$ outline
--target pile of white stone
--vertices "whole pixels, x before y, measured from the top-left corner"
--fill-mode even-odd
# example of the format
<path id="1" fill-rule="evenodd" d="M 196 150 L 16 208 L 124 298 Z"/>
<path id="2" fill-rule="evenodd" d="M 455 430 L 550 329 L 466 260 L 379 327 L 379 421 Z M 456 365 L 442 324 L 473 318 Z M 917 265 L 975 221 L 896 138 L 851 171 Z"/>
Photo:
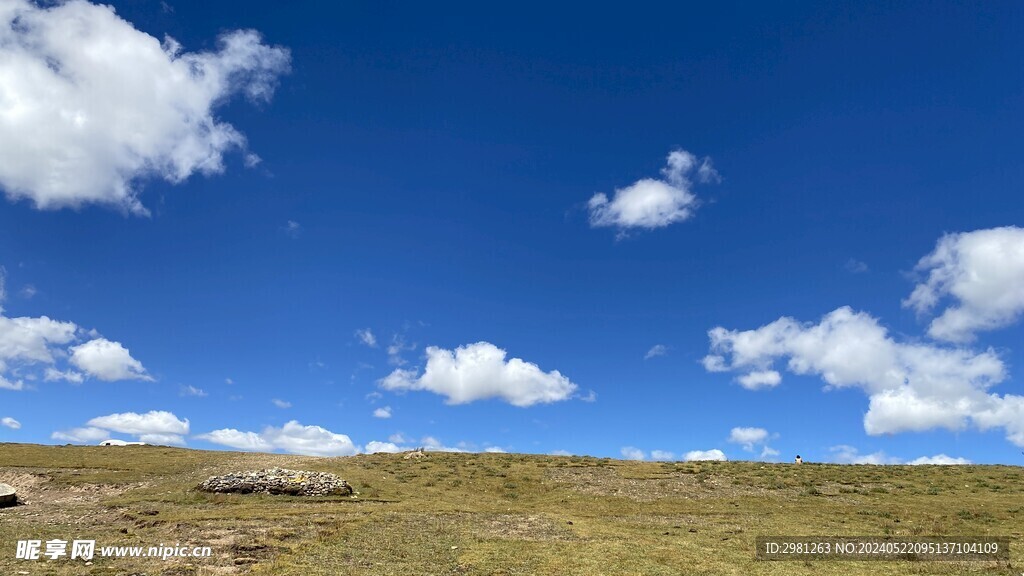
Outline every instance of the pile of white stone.
<path id="1" fill-rule="evenodd" d="M 351 486 L 344 480 L 333 474 L 321 472 L 292 470 L 280 468 L 232 473 L 218 476 L 212 476 L 198 486 L 199 490 L 217 493 L 264 494 L 306 496 L 322 496 L 343 495 L 352 496 L 354 492 Z"/>

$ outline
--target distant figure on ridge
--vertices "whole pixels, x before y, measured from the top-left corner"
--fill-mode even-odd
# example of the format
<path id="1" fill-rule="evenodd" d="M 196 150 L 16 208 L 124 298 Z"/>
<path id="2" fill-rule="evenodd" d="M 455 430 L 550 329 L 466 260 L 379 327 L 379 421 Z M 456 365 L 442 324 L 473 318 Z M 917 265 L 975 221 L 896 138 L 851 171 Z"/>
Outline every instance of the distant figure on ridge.
<path id="1" fill-rule="evenodd" d="M 795 459 L 795 463 L 798 464 L 802 464 L 803 462 L 803 461 L 800 455 L 796 455 Z"/>

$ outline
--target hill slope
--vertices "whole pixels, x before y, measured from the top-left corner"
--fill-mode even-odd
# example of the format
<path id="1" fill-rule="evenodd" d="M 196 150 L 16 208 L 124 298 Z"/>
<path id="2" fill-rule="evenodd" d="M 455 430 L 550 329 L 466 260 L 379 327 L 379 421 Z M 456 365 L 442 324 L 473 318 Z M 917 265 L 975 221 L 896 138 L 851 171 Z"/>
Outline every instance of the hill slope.
<path id="1" fill-rule="evenodd" d="M 333 458 L 201 451 L 148 446 L 88 447 L 0 444 L 0 481 L 16 486 L 26 504 L 0 510 L 0 574 L 59 574 L 458 574 L 658 575 L 681 574 L 1018 574 L 1024 571 L 1024 468 L 1003 466 L 861 466 L 768 464 L 749 462 L 651 463 L 589 458 L 499 454 L 427 453 L 422 459 L 388 454 Z M 754 560 L 754 538 L 760 535 L 998 535 L 1012 538 L 1010 563 L 798 561 L 768 562 Z M 194 490 L 210 474 L 275 467 L 332 472 L 351 482 L 359 497 L 310 498 L 257 495 L 211 495 Z M 81 560 L 16 560 L 16 542 L 27 539 L 95 539 L 98 546 L 211 546 L 210 558 L 95 558 L 88 567 Z"/>

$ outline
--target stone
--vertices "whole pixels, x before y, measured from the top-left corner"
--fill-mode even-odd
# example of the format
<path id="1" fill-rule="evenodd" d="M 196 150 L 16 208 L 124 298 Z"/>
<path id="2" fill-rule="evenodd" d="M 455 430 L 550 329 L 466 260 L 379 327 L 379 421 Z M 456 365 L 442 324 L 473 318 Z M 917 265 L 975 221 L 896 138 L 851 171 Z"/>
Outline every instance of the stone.
<path id="1" fill-rule="evenodd" d="M 17 502 L 17 496 L 15 488 L 6 484 L 0 483 L 0 507 L 9 506 L 14 506 Z"/>
<path id="2" fill-rule="evenodd" d="M 302 496 L 354 496 L 354 490 L 346 481 L 333 474 L 321 472 L 292 470 L 280 468 L 275 468 L 257 471 L 236 472 L 218 476 L 212 476 L 197 486 L 200 491 L 218 493 L 264 494 Z"/>
<path id="3" fill-rule="evenodd" d="M 403 459 L 407 460 L 414 459 L 421 459 L 427 457 L 427 455 L 423 448 L 418 448 L 418 449 L 408 452 L 404 454 Z"/>

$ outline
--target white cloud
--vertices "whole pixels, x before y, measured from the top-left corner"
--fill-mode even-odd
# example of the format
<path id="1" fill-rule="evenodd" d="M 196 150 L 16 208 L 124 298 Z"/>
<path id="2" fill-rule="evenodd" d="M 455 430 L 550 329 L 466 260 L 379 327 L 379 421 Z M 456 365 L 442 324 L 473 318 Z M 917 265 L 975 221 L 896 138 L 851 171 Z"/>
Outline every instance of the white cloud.
<path id="1" fill-rule="evenodd" d="M 301 235 L 303 228 L 299 223 L 293 220 L 288 220 L 285 225 L 284 228 L 285 233 L 292 239 L 297 239 Z"/>
<path id="2" fill-rule="evenodd" d="M 449 452 L 468 452 L 467 449 L 460 447 L 455 447 L 445 446 L 441 441 L 434 437 L 428 436 L 421 439 L 421 443 L 423 448 L 428 451 Z"/>
<path id="3" fill-rule="evenodd" d="M 971 464 L 971 461 L 964 458 L 956 457 L 951 457 L 944 454 L 940 454 L 929 457 L 922 456 L 907 463 L 910 465 L 967 465 Z"/>
<path id="4" fill-rule="evenodd" d="M 388 439 L 390 443 L 403 444 L 410 442 L 403 434 L 399 433 L 391 434 Z"/>
<path id="5" fill-rule="evenodd" d="M 769 436 L 768 431 L 762 428 L 748 427 L 736 427 L 731 430 L 728 441 L 732 443 L 741 444 L 743 449 L 747 451 L 753 451 L 755 445 L 762 445 L 768 440 Z"/>
<path id="6" fill-rule="evenodd" d="M 386 419 L 392 417 L 391 409 L 390 406 L 385 406 L 374 410 L 373 415 L 376 418 Z"/>
<path id="7" fill-rule="evenodd" d="M 22 298 L 27 299 L 32 299 L 38 292 L 37 288 L 33 284 L 28 284 L 23 286 L 19 293 Z"/>
<path id="8" fill-rule="evenodd" d="M 359 448 L 355 446 L 347 435 L 337 434 L 319 426 L 305 426 L 293 419 L 280 428 L 268 426 L 261 433 L 245 432 L 234 429 L 222 429 L 196 436 L 196 438 L 242 450 L 253 451 L 266 451 L 281 450 L 294 454 L 318 456 L 347 456 L 359 453 Z"/>
<path id="9" fill-rule="evenodd" d="M 485 448 L 484 452 L 487 453 L 508 453 L 503 448 L 495 446 L 491 446 L 486 448 Z"/>
<path id="10" fill-rule="evenodd" d="M 17 420 L 11 417 L 5 417 L 0 420 L 0 425 L 15 430 L 21 429 L 21 423 Z"/>
<path id="11" fill-rule="evenodd" d="M 271 400 L 272 403 L 279 408 L 284 409 L 290 408 L 292 405 L 290 402 L 276 398 Z"/>
<path id="12" fill-rule="evenodd" d="M 853 274 L 860 274 L 868 272 L 869 268 L 867 264 L 853 258 L 849 258 L 844 265 L 844 268 L 849 272 Z"/>
<path id="13" fill-rule="evenodd" d="M 44 380 L 49 381 L 61 381 L 61 380 L 73 383 L 82 383 L 84 380 L 84 374 L 70 370 L 61 371 L 51 367 L 47 367 L 44 371 Z"/>
<path id="14" fill-rule="evenodd" d="M 764 459 L 774 458 L 780 455 L 779 451 L 768 446 L 764 444 L 759 458 Z"/>
<path id="15" fill-rule="evenodd" d="M 803 324 L 787 316 L 754 330 L 732 331 L 719 327 L 709 331 L 712 354 L 703 362 L 714 369 L 751 373 L 768 370 L 777 359 L 787 358 L 786 368 L 796 375 L 818 375 L 831 388 L 853 387 L 862 389 L 869 396 L 869 407 L 864 419 L 865 430 L 872 435 L 939 428 L 962 431 L 970 422 L 982 430 L 1003 427 L 1010 442 L 1024 446 L 1024 396 L 991 394 L 988 389 L 1006 379 L 1005 366 L 993 349 L 977 352 L 961 348 L 897 341 L 869 314 L 842 307 L 826 315 L 816 324 Z"/>
<path id="16" fill-rule="evenodd" d="M 11 199 L 28 199 L 42 210 L 96 203 L 114 206 L 140 215 L 147 212 L 137 197 L 138 182 L 152 176 L 177 184 L 195 173 L 212 174 L 223 171 L 223 155 L 230 150 L 247 148 L 244 136 L 229 124 L 216 120 L 212 111 L 240 91 L 255 101 L 270 101 L 278 76 L 289 69 L 289 51 L 263 44 L 257 31 L 230 31 L 220 36 L 217 52 L 183 52 L 179 43 L 168 37 L 162 42 L 116 16 L 112 7 L 75 0 L 40 7 L 26 0 L 8 0 L 0 11 L 0 184 Z"/>
<path id="17" fill-rule="evenodd" d="M 173 413 L 165 411 L 151 411 L 144 414 L 140 414 L 132 412 L 112 414 L 91 419 L 87 422 L 88 426 L 105 429 L 132 435 L 155 434 L 162 434 L 183 435 L 189 433 L 189 419 L 180 420 Z"/>
<path id="18" fill-rule="evenodd" d="M 522 407 L 565 400 L 571 397 L 577 386 L 556 370 L 545 373 L 536 365 L 517 358 L 505 361 L 506 351 L 486 342 L 480 342 L 456 348 L 455 352 L 435 347 L 426 348 L 427 362 L 422 376 L 414 370 L 397 369 L 378 383 L 385 390 L 426 390 L 445 396 L 448 404 L 462 404 L 489 398 L 500 398 L 513 405 Z"/>
<path id="19" fill-rule="evenodd" d="M 375 453 L 398 453 L 407 450 L 394 443 L 390 442 L 371 441 L 365 445 L 365 452 L 370 454 Z"/>
<path id="20" fill-rule="evenodd" d="M 707 451 L 697 450 L 688 452 L 682 457 L 686 461 L 727 461 L 726 455 L 718 449 L 705 450 Z"/>
<path id="21" fill-rule="evenodd" d="M 646 459 L 646 455 L 644 451 L 638 448 L 630 446 L 621 448 L 620 452 L 623 457 L 628 460 L 637 460 L 637 461 Z"/>
<path id="22" fill-rule="evenodd" d="M 106 380 L 129 379 L 153 379 L 146 374 L 142 364 L 130 356 L 127 350 L 118 343 L 99 338 L 94 330 L 86 331 L 73 323 L 54 320 L 45 316 L 9 318 L 0 314 L 0 389 L 22 390 L 26 387 L 24 381 L 43 380 L 49 382 L 63 380 L 74 383 L 81 383 L 87 375 Z M 67 349 L 63 348 L 84 336 L 94 339 L 87 342 Z M 67 362 L 83 370 L 85 374 L 62 365 Z"/>
<path id="23" fill-rule="evenodd" d="M 855 447 L 847 445 L 832 446 L 830 450 L 833 454 L 833 462 L 843 464 L 865 464 L 874 465 L 897 464 L 901 463 L 899 459 L 887 456 L 882 450 L 871 454 L 861 454 Z"/>
<path id="24" fill-rule="evenodd" d="M 575 455 L 571 452 L 566 450 L 556 450 L 549 452 L 549 455 L 554 456 L 571 456 Z"/>
<path id="25" fill-rule="evenodd" d="M 1024 228 L 1004 227 L 945 235 L 938 241 L 934 251 L 920 260 L 916 268 L 917 273 L 927 274 L 927 280 L 918 284 L 903 304 L 922 314 L 934 309 L 941 301 L 948 299 L 956 300 L 929 324 L 928 334 L 934 338 L 951 342 L 968 342 L 974 339 L 976 332 L 1004 327 L 1016 321 L 1024 311 L 1024 236 Z"/>
<path id="26" fill-rule="evenodd" d="M 170 434 L 142 434 L 138 436 L 140 442 L 141 441 L 147 444 L 158 445 L 184 446 L 186 443 L 184 437 L 180 435 Z"/>
<path id="27" fill-rule="evenodd" d="M 650 454 L 652 460 L 659 461 L 673 461 L 675 456 L 673 452 L 668 451 L 656 450 L 652 450 Z"/>
<path id="28" fill-rule="evenodd" d="M 849 464 L 896 465 L 904 463 L 900 458 L 887 456 L 882 450 L 869 454 L 860 454 L 856 448 L 848 445 L 840 445 L 829 448 L 833 455 L 833 460 L 838 463 Z M 911 465 L 961 465 L 972 464 L 968 459 L 951 457 L 944 454 L 939 454 L 934 456 L 923 456 L 905 463 Z"/>
<path id="29" fill-rule="evenodd" d="M 698 165 L 698 158 L 685 150 L 674 150 L 667 157 L 667 165 L 662 171 L 664 179 L 644 178 L 624 188 L 616 190 L 611 201 L 605 193 L 597 193 L 587 202 L 591 227 L 615 227 L 621 230 L 632 228 L 654 229 L 683 221 L 691 217 L 698 204 L 697 198 L 691 191 L 693 184 L 690 177 L 696 167 L 697 179 L 703 183 L 716 182 L 720 179 L 707 157 Z"/>
<path id="30" fill-rule="evenodd" d="M 664 345 L 658 343 L 648 350 L 644 357 L 645 360 L 660 356 L 664 356 L 667 352 L 668 348 Z"/>
<path id="31" fill-rule="evenodd" d="M 259 434 L 254 432 L 244 432 L 234 429 L 219 429 L 205 434 L 197 435 L 195 438 L 208 441 L 212 443 L 230 447 L 245 451 L 263 451 L 267 452 L 271 451 L 275 448 Z"/>
<path id="32" fill-rule="evenodd" d="M 369 347 L 373 348 L 377 347 L 377 340 L 375 336 L 369 328 L 356 330 L 355 334 L 358 339 L 365 345 Z"/>
<path id="33" fill-rule="evenodd" d="M 208 393 L 201 389 L 191 385 L 186 386 L 182 386 L 181 393 L 182 396 L 203 397 L 208 396 Z"/>
<path id="34" fill-rule="evenodd" d="M 99 428 L 89 427 L 83 428 L 74 428 L 64 431 L 56 431 L 51 434 L 51 439 L 74 443 L 92 443 L 101 441 L 109 438 L 110 433 L 106 430 Z"/>
<path id="35" fill-rule="evenodd" d="M 0 313 L 4 312 L 3 311 L 3 303 L 6 299 L 6 269 L 2 266 L 0 266 Z"/>
<path id="36" fill-rule="evenodd" d="M 749 390 L 753 390 L 776 387 L 781 381 L 781 376 L 776 370 L 765 370 L 763 371 L 752 371 L 737 378 L 737 382 L 743 387 Z"/>
<path id="37" fill-rule="evenodd" d="M 74 340 L 78 327 L 70 322 L 60 322 L 44 316 L 36 318 L 25 317 L 11 318 L 0 316 L 0 374 L 5 367 L 15 363 L 38 363 L 51 365 L 55 363 L 55 355 L 61 353 L 53 347 L 69 343 Z"/>
<path id="38" fill-rule="evenodd" d="M 321 456 L 349 456 L 359 452 L 347 435 L 337 434 L 319 426 L 304 426 L 293 420 L 287 423 L 281 429 L 269 427 L 263 431 L 263 437 L 273 445 L 291 453 L 298 454 Z"/>
<path id="39" fill-rule="evenodd" d="M 70 348 L 71 355 L 70 363 L 89 375 L 105 381 L 128 380 L 132 379 L 152 381 L 154 379 L 149 376 L 141 363 L 130 355 L 129 350 L 119 343 L 102 338 L 97 338 L 83 344 Z"/>
<path id="40" fill-rule="evenodd" d="M 416 349 L 416 344 L 406 344 L 403 336 L 399 334 L 394 334 L 391 343 L 387 348 L 388 359 L 389 363 L 395 366 L 401 366 L 406 364 L 406 360 L 402 357 L 402 353 L 406 351 L 411 351 Z"/>

